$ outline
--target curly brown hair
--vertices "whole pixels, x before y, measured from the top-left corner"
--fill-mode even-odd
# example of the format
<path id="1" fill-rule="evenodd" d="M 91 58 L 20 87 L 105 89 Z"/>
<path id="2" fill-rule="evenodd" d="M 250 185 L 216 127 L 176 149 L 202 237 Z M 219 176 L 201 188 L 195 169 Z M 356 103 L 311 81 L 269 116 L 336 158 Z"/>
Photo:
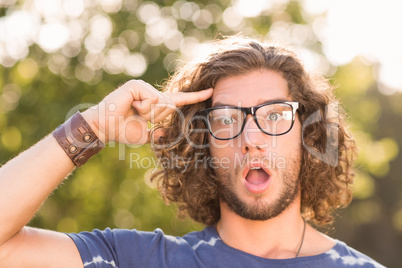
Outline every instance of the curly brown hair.
<path id="1" fill-rule="evenodd" d="M 353 165 L 357 150 L 355 143 L 348 131 L 345 115 L 337 105 L 333 92 L 333 86 L 321 76 L 313 76 L 306 71 L 295 53 L 281 45 L 271 44 L 236 36 L 214 42 L 214 50 L 204 61 L 190 62 L 183 66 L 166 82 L 164 89 L 168 92 L 192 92 L 215 87 L 216 83 L 222 78 L 244 74 L 256 70 L 271 70 L 280 73 L 288 83 L 289 94 L 293 100 L 299 102 L 299 119 L 302 125 L 302 161 L 300 173 L 301 203 L 301 213 L 306 219 L 319 226 L 332 225 L 334 209 L 348 205 L 352 199 Z M 165 165 L 151 176 L 151 181 L 156 183 L 165 201 L 178 203 L 180 212 L 183 216 L 186 211 L 191 218 L 206 225 L 215 225 L 220 218 L 220 189 L 214 169 L 209 165 L 200 166 L 200 158 L 207 159 L 211 158 L 208 146 L 208 134 L 205 124 L 202 120 L 195 120 L 198 111 L 211 106 L 211 99 L 203 102 L 182 107 L 168 119 L 156 127 L 163 130 L 165 136 L 153 145 L 156 155 L 163 163 L 167 159 L 173 164 Z"/>

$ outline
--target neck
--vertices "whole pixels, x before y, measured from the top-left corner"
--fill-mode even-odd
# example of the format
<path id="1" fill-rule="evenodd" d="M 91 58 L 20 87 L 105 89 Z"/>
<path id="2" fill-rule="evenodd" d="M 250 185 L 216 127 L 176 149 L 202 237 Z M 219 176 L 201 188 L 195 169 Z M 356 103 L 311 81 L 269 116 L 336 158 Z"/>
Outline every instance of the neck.
<path id="1" fill-rule="evenodd" d="M 295 257 L 300 245 L 304 227 L 304 222 L 300 213 L 300 201 L 298 198 L 284 211 L 277 217 L 264 221 L 254 221 L 242 218 L 229 209 L 226 203 L 221 202 L 221 218 L 217 225 L 217 230 L 221 238 L 227 245 L 240 250 L 260 257 L 276 259 L 291 258 Z"/>

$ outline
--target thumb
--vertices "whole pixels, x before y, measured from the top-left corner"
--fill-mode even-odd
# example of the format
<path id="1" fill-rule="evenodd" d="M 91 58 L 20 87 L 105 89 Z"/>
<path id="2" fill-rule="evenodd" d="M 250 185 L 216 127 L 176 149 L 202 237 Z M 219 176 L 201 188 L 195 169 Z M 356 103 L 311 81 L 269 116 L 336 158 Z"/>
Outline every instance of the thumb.
<path id="1" fill-rule="evenodd" d="M 132 103 L 132 107 L 136 110 L 138 110 L 136 111 L 140 110 L 142 105 L 141 106 L 141 101 L 133 101 Z"/>
<path id="2" fill-rule="evenodd" d="M 146 113 L 150 112 L 152 108 L 152 104 L 156 104 L 158 101 L 158 99 L 154 97 L 152 98 L 146 98 L 142 100 L 136 100 L 132 102 L 132 107 L 136 109 L 139 113 Z"/>

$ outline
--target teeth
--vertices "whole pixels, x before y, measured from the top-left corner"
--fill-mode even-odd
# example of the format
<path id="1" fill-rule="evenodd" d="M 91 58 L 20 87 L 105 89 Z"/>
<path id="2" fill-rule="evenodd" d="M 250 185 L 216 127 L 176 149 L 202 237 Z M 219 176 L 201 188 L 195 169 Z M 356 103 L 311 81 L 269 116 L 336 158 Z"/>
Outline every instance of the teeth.
<path id="1" fill-rule="evenodd" d="M 250 170 L 254 170 L 261 169 L 261 167 L 254 167 L 250 168 Z"/>

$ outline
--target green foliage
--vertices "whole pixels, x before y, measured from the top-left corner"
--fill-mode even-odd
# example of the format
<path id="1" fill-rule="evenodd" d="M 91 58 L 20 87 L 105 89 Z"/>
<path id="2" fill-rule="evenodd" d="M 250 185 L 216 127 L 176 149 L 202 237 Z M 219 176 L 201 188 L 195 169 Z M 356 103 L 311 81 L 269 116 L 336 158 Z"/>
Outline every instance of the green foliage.
<path id="1" fill-rule="evenodd" d="M 300 1 L 274 3 L 271 9 L 250 17 L 238 15 L 229 0 L 213 1 L 184 1 L 164 0 L 150 2 L 134 1 L 122 1 L 120 7 L 88 3 L 83 12 L 66 18 L 63 22 L 70 27 L 76 27 L 70 39 L 60 48 L 48 49 L 41 44 L 35 43 L 29 45 L 29 53 L 5 59 L 0 68 L 0 163 L 4 163 L 45 136 L 65 120 L 68 112 L 77 105 L 85 103 L 94 104 L 125 81 L 135 78 L 142 79 L 154 85 L 162 84 L 180 59 L 186 59 L 201 52 L 199 44 L 222 36 L 240 33 L 261 38 L 282 38 L 294 45 L 301 45 L 314 55 L 322 56 L 321 45 L 312 29 L 314 21 L 305 18 Z M 341 214 L 343 219 L 336 222 L 336 232 L 332 234 L 387 265 L 396 267 L 402 264 L 398 259 L 402 246 L 402 181 L 400 177 L 402 170 L 399 147 L 402 142 L 402 95 L 385 96 L 379 93 L 372 66 L 359 58 L 346 65 L 335 67 L 326 62 L 331 81 L 339 86 L 336 92 L 349 116 L 360 150 L 355 190 L 356 200 Z M 124 145 L 112 144 L 80 169 L 75 171 L 54 193 L 47 201 L 30 224 L 34 226 L 53 229 L 64 232 L 75 232 L 107 227 L 147 229 L 162 228 L 167 234 L 180 235 L 203 227 L 187 219 L 181 221 L 177 219 L 174 205 L 166 206 L 156 190 L 150 187 L 144 176 L 153 169 L 152 162 L 153 154 L 149 147 L 133 148 Z M 32 13 L 38 13 L 28 1 L 0 9 L 0 17 L 8 16 L 23 6 Z M 138 164 L 138 159 L 147 159 L 147 163 Z"/>

